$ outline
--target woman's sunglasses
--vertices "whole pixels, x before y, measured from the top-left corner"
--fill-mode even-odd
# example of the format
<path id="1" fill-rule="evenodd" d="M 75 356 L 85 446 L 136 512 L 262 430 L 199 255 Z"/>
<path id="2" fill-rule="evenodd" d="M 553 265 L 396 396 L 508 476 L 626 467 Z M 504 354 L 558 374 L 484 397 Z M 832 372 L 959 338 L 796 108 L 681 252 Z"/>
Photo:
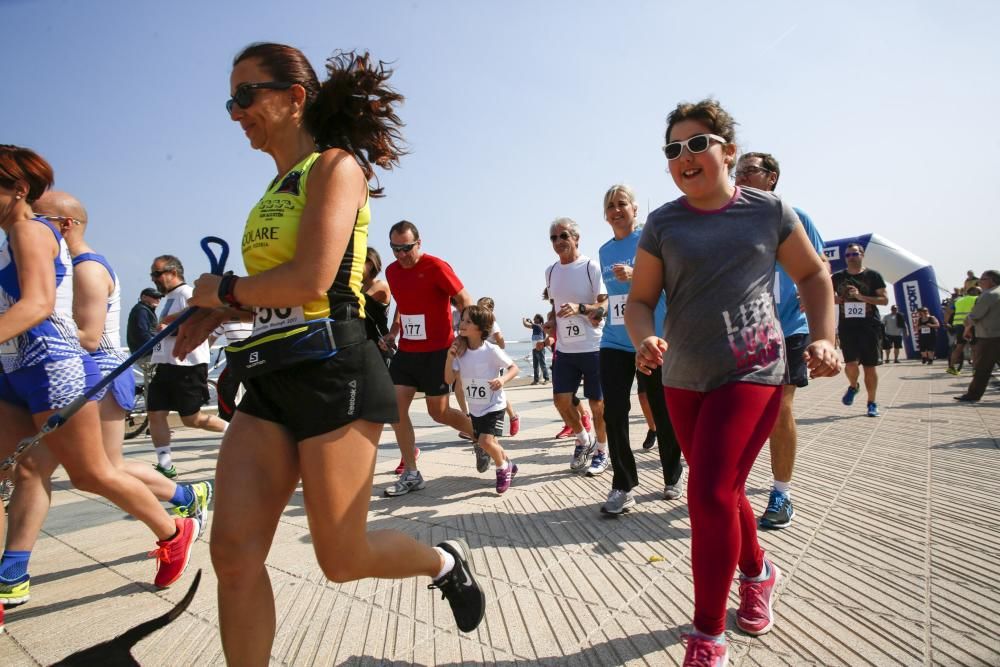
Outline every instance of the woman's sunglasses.
<path id="1" fill-rule="evenodd" d="M 722 144 L 728 143 L 726 139 L 718 135 L 706 133 L 693 136 L 684 141 L 676 141 L 666 144 L 663 148 L 664 154 L 668 160 L 674 160 L 680 157 L 682 150 L 686 147 L 691 154 L 702 153 L 710 147 L 712 139 Z"/>
<path id="2" fill-rule="evenodd" d="M 254 91 L 260 89 L 285 90 L 296 84 L 295 83 L 271 81 L 273 82 L 247 83 L 239 85 L 231 98 L 226 103 L 226 109 L 231 115 L 234 105 L 238 105 L 242 109 L 247 109 L 254 103 Z"/>

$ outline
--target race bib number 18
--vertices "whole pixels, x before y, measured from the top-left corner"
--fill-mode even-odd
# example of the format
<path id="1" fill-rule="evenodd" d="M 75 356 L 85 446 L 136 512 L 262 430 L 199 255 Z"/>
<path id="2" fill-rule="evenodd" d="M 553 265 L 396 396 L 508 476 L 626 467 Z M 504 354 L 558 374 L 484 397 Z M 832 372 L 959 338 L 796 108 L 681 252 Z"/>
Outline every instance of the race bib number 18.
<path id="1" fill-rule="evenodd" d="M 424 314 L 411 315 L 401 314 L 401 336 L 409 340 L 427 340 L 427 336 L 425 318 Z"/>
<path id="2" fill-rule="evenodd" d="M 845 302 L 844 307 L 845 317 L 850 318 L 864 318 L 866 314 L 866 304 L 862 302 Z"/>
<path id="3" fill-rule="evenodd" d="M 621 295 L 611 295 L 609 298 L 609 317 L 611 325 L 624 325 L 624 316 L 628 295 L 625 294 Z"/>

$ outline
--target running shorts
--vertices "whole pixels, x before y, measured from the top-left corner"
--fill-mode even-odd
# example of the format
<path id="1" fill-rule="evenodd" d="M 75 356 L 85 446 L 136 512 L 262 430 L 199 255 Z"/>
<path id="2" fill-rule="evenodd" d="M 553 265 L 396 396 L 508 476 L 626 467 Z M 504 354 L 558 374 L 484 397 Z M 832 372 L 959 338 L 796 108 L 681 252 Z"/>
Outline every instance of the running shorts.
<path id="1" fill-rule="evenodd" d="M 786 367 L 784 384 L 802 388 L 808 386 L 808 368 L 804 358 L 804 352 L 810 343 L 809 334 L 794 334 L 784 338 L 786 354 Z"/>
<path id="2" fill-rule="evenodd" d="M 881 356 L 880 349 L 879 332 L 876 327 L 861 326 L 841 327 L 839 331 L 839 337 L 845 363 L 858 362 L 862 365 L 872 367 L 878 365 Z"/>
<path id="3" fill-rule="evenodd" d="M 109 391 L 117 404 L 128 413 L 135 407 L 136 388 L 135 377 L 130 367 L 113 380 L 111 384 L 96 395 L 95 400 L 101 401 Z M 123 360 L 114 355 L 98 352 L 91 355 L 100 370 L 102 379 L 119 367 Z"/>
<path id="4" fill-rule="evenodd" d="M 883 338 L 882 348 L 885 350 L 896 349 L 902 349 L 902 335 L 885 335 Z"/>
<path id="5" fill-rule="evenodd" d="M 0 400 L 28 410 L 31 415 L 63 408 L 79 396 L 95 386 L 101 380 L 101 374 L 96 364 L 89 354 L 25 367 L 11 373 L 0 373 Z"/>
<path id="6" fill-rule="evenodd" d="M 324 360 L 306 362 L 244 380 L 245 393 L 236 410 L 286 427 L 297 442 L 334 431 L 359 419 L 381 424 L 398 422 L 398 412 L 393 385 L 380 353 L 373 341 L 367 341 L 338 350 L 334 356 Z"/>
<path id="7" fill-rule="evenodd" d="M 149 385 L 147 399 L 147 410 L 152 411 L 175 411 L 183 417 L 195 414 L 209 401 L 209 393 L 207 381 L 208 370 L 206 364 L 186 366 L 162 363 L 156 365 L 156 372 Z"/>
<path id="8" fill-rule="evenodd" d="M 499 437 L 503 434 L 503 425 L 505 409 L 487 413 L 478 417 L 470 414 L 470 418 L 472 423 L 474 439 L 478 440 L 481 435 L 491 435 Z"/>
<path id="9" fill-rule="evenodd" d="M 436 396 L 447 395 L 451 389 L 444 379 L 444 366 L 447 358 L 448 348 L 439 350 L 428 352 L 410 352 L 398 351 L 392 359 L 389 366 L 389 372 L 394 385 L 413 387 L 422 392 L 427 396 Z"/>
<path id="10" fill-rule="evenodd" d="M 934 352 L 936 343 L 936 332 L 931 332 L 931 333 L 919 335 L 919 352 Z"/>
<path id="11" fill-rule="evenodd" d="M 552 380 L 554 394 L 570 393 L 575 394 L 582 379 L 584 386 L 584 396 L 590 400 L 604 400 L 600 380 L 599 350 L 593 352 L 573 353 L 559 352 L 553 364 Z"/>

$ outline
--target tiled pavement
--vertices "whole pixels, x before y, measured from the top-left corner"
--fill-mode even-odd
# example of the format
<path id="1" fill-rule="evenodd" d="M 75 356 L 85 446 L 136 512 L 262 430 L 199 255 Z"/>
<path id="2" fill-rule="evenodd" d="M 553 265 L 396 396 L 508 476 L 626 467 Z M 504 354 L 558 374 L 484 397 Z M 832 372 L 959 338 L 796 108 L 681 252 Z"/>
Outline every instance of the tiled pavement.
<path id="1" fill-rule="evenodd" d="M 589 478 L 568 473 L 571 443 L 550 439 L 557 429 L 547 388 L 522 387 L 510 392 L 522 416 L 521 435 L 504 443 L 522 470 L 513 489 L 501 498 L 493 494 L 493 472 L 477 475 L 471 448 L 421 413 L 415 417 L 427 489 L 397 499 L 381 497 L 399 455 L 387 428 L 379 452 L 369 527 L 398 528 L 430 544 L 461 534 L 469 541 L 489 603 L 485 622 L 470 636 L 456 632 L 447 604 L 425 588 L 428 580 L 366 581 L 344 585 L 327 584 L 314 559 L 300 493 L 286 510 L 268 561 L 277 601 L 279 625 L 271 661 L 275 665 L 409 665 L 530 662 L 551 665 L 680 664 L 692 606 L 688 516 L 684 501 L 661 501 L 662 483 L 655 454 L 637 453 L 641 471 L 638 508 L 619 518 L 602 517 L 597 511 L 609 488 L 610 476 Z M 817 381 L 798 394 L 799 451 L 794 486 L 797 517 L 790 530 L 762 534 L 762 542 L 786 574 L 780 589 L 775 630 L 760 639 L 749 638 L 735 629 L 736 586 L 730 604 L 731 659 L 734 665 L 998 665 L 1000 659 L 1000 395 L 994 389 L 975 407 L 952 401 L 968 380 L 945 375 L 943 367 L 907 363 L 880 367 L 882 418 L 865 418 L 863 395 L 852 409 L 840 405 L 844 379 Z M 147 531 L 104 501 L 70 489 L 63 474 L 54 485 L 53 508 L 32 561 L 32 602 L 7 614 L 7 634 L 0 637 L 0 665 L 43 665 L 167 610 L 187 588 L 154 592 Z M 204 568 L 201 588 L 188 613 L 135 648 L 143 665 L 222 665 L 208 543 L 195 547 L 194 566 Z M 213 474 L 217 441 L 179 431 L 175 457 L 185 480 L 198 480 Z M 766 448 L 751 474 L 747 489 L 758 512 L 765 505 L 770 477 Z M 126 455 L 151 461 L 148 442 L 132 442 Z M 640 416 L 632 419 L 635 443 L 646 433 Z"/>

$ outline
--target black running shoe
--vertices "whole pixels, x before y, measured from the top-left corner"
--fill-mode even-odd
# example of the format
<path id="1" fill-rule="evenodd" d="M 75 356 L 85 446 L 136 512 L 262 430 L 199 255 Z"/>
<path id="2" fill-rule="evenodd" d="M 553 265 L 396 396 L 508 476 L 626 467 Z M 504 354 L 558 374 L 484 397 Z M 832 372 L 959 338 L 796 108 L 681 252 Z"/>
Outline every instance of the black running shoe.
<path id="1" fill-rule="evenodd" d="M 657 435 L 655 430 L 648 430 L 645 439 L 642 444 L 642 448 L 645 450 L 651 449 L 656 443 L 656 439 Z"/>
<path id="2" fill-rule="evenodd" d="M 448 600 L 459 629 L 463 632 L 471 632 L 478 627 L 485 615 L 485 595 L 474 579 L 472 570 L 468 562 L 469 548 L 462 538 L 443 542 L 436 546 L 451 554 L 455 560 L 454 568 L 428 586 L 429 589 L 441 589 L 442 597 Z"/>

